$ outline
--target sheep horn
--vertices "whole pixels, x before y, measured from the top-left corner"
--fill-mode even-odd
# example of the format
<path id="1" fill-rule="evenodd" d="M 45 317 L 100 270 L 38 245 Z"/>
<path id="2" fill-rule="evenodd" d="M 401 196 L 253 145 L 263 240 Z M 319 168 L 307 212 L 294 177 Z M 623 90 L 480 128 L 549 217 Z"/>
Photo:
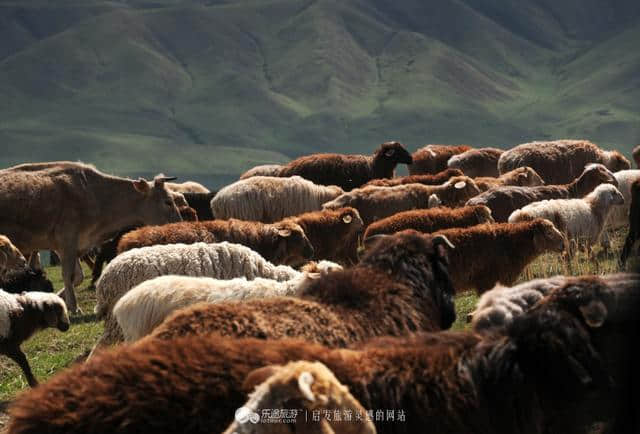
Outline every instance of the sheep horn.
<path id="1" fill-rule="evenodd" d="M 433 245 L 436 246 L 441 245 L 439 244 L 444 244 L 451 249 L 455 249 L 455 247 L 448 239 L 445 235 L 437 235 L 433 237 Z"/>
<path id="2" fill-rule="evenodd" d="M 315 402 L 315 397 L 311 389 L 311 385 L 314 383 L 314 379 L 311 373 L 307 371 L 303 371 L 298 378 L 298 384 L 300 391 L 305 398 L 312 402 Z"/>

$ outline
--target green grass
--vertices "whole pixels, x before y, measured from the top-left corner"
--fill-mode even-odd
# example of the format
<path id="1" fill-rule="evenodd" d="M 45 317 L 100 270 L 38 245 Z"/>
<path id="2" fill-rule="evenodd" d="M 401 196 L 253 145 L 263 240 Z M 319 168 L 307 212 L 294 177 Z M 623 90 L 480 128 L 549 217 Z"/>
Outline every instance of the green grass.
<path id="1" fill-rule="evenodd" d="M 39 380 L 43 381 L 73 363 L 77 358 L 87 354 L 97 340 L 102 331 L 102 322 L 96 321 L 93 312 L 95 301 L 95 293 L 87 289 L 89 278 L 87 277 L 77 292 L 79 304 L 84 314 L 78 317 L 72 317 L 72 325 L 69 331 L 65 333 L 50 329 L 37 334 L 22 346 L 29 360 L 34 373 Z M 612 251 L 605 255 L 598 247 L 596 251 L 600 255 L 598 263 L 588 261 L 584 253 L 580 253 L 574 261 L 572 273 L 567 272 L 561 259 L 558 254 L 549 254 L 541 256 L 526 269 L 519 281 L 559 274 L 601 274 L 619 271 L 617 261 L 624 237 L 623 231 L 618 231 L 612 239 Z M 20 391 L 28 387 L 17 365 L 5 357 L 0 357 L 0 401 L 10 400 Z M 457 320 L 452 327 L 455 331 L 467 328 L 466 316 L 473 310 L 478 297 L 473 291 L 457 295 L 456 302 Z M 47 273 L 57 289 L 63 286 L 59 267 L 48 267 Z M 90 276 L 89 272 L 85 268 L 85 276 Z M 629 267 L 633 266 L 634 262 L 630 260 Z"/>

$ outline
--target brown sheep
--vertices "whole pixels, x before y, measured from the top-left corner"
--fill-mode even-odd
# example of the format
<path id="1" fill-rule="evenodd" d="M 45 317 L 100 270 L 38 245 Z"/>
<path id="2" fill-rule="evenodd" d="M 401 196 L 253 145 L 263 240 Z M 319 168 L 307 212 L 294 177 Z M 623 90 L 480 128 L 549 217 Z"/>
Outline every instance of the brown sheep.
<path id="1" fill-rule="evenodd" d="M 335 209 L 328 209 L 306 213 L 288 219 L 302 228 L 314 249 L 313 260 L 329 260 L 345 264 L 357 263 L 357 251 L 360 237 L 364 230 L 364 224 L 356 208 L 346 207 Z"/>
<path id="2" fill-rule="evenodd" d="M 434 237 L 414 231 L 406 231 L 373 245 L 358 264 L 352 268 L 327 274 L 310 283 L 297 297 L 278 297 L 213 304 L 199 304 L 174 312 L 145 339 L 172 339 L 178 336 L 213 333 L 238 337 L 259 337 L 265 339 L 280 339 L 286 337 L 296 337 L 334 347 L 343 347 L 375 336 L 390 335 L 406 335 L 419 330 L 431 331 L 449 328 L 455 319 L 452 285 L 447 274 L 445 245 L 449 244 L 445 237 Z"/>
<path id="3" fill-rule="evenodd" d="M 234 423 L 222 434 L 291 434 L 293 425 L 297 434 L 376 434 L 374 423 L 365 417 L 356 420 L 356 414 L 366 415 L 366 411 L 356 399 L 349 393 L 348 388 L 340 383 L 326 366 L 319 362 L 298 361 L 289 363 L 285 366 L 271 365 L 255 370 L 248 374 L 242 389 L 251 393 L 247 402 L 235 412 Z M 297 409 L 295 410 L 276 413 L 273 409 Z M 319 420 L 314 420 L 313 414 L 319 415 Z M 352 415 L 348 420 L 344 420 L 345 415 Z M 326 418 L 327 412 L 332 417 Z"/>
<path id="4" fill-rule="evenodd" d="M 640 145 L 638 145 L 632 149 L 632 157 L 633 158 L 637 168 L 640 169 Z"/>
<path id="5" fill-rule="evenodd" d="M 474 289 L 480 294 L 492 288 L 498 283 L 512 286 L 526 267 L 530 263 L 538 256 L 546 252 L 562 252 L 564 248 L 564 237 L 552 223 L 544 218 L 535 220 L 513 224 L 509 223 L 484 224 L 466 228 L 455 228 L 443 230 L 435 233 L 447 236 L 456 247 L 449 255 L 451 276 L 456 292 Z"/>
<path id="6" fill-rule="evenodd" d="M 417 184 L 408 184 L 390 187 L 380 187 L 374 186 L 357 189 L 343 194 L 331 201 L 323 204 L 323 208 L 335 209 L 339 207 L 350 206 L 357 208 L 366 227 L 373 222 L 400 212 L 415 209 L 429 208 L 439 204 L 452 207 L 464 204 L 469 199 L 481 192 L 472 179 L 465 176 L 452 178 L 444 184 L 437 186 L 432 186 Z"/>
<path id="7" fill-rule="evenodd" d="M 495 148 L 479 148 L 470 150 L 453 156 L 447 162 L 448 167 L 462 170 L 464 174 L 473 178 L 478 177 L 499 177 L 498 165 L 498 161 L 504 150 Z"/>
<path id="8" fill-rule="evenodd" d="M 558 140 L 554 141 L 533 142 L 522 144 L 504 152 L 499 159 L 498 166 L 500 173 L 503 174 L 518 167 L 529 166 L 537 172 L 547 184 L 564 184 L 570 182 L 580 175 L 586 165 L 593 163 L 601 163 L 613 172 L 630 169 L 630 163 L 623 155 L 616 151 L 604 151 L 594 144 L 585 140 Z"/>
<path id="9" fill-rule="evenodd" d="M 511 186 L 498 187 L 485 192 L 469 200 L 466 205 L 485 205 L 489 207 L 496 222 L 507 222 L 511 213 L 533 202 L 555 199 L 582 198 L 602 183 L 609 183 L 617 186 L 618 183 L 613 175 L 607 168 L 600 164 L 588 164 L 581 175 L 570 183 L 562 185 L 553 185 L 529 187 Z"/>
<path id="10" fill-rule="evenodd" d="M 537 186 L 544 185 L 544 181 L 540 177 L 531 167 L 520 167 L 504 174 L 498 177 L 479 177 L 474 179 L 474 180 L 481 191 L 484 191 L 501 186 L 507 186 L 511 185 L 518 186 Z"/>
<path id="11" fill-rule="evenodd" d="M 489 207 L 483 206 L 464 206 L 466 207 L 456 208 L 439 207 L 427 209 L 413 210 L 401 212 L 373 223 L 367 227 L 364 237 L 365 239 L 372 236 L 380 234 L 392 234 L 407 229 L 413 229 L 421 232 L 430 233 L 445 229 L 457 227 L 467 227 L 485 223 L 494 223 Z"/>
<path id="12" fill-rule="evenodd" d="M 621 265 L 624 266 L 629 255 L 631 249 L 640 236 L 640 178 L 632 183 L 631 188 L 631 201 L 629 219 L 629 230 L 625 240 L 621 254 L 620 261 Z"/>
<path id="13" fill-rule="evenodd" d="M 385 187 L 415 183 L 427 185 L 439 185 L 444 183 L 453 177 L 460 176 L 464 176 L 463 172 L 457 169 L 447 169 L 436 174 L 416 175 L 405 176 L 403 177 L 375 179 L 368 182 L 362 187 L 373 186 L 387 186 Z"/>
<path id="14" fill-rule="evenodd" d="M 156 245 L 183 243 L 190 244 L 200 242 L 213 243 L 225 241 L 244 245 L 259 253 L 263 257 L 274 264 L 299 265 L 312 257 L 314 252 L 311 243 L 300 226 L 290 221 L 286 221 L 269 224 L 231 219 L 229 220 L 213 220 L 198 222 L 184 222 L 155 226 L 145 226 L 125 234 L 118 243 L 117 252 L 120 254 L 131 249 Z"/>
<path id="15" fill-rule="evenodd" d="M 336 154 L 314 154 L 298 158 L 283 166 L 278 175 L 283 178 L 297 175 L 321 185 L 339 185 L 343 190 L 348 191 L 361 186 L 372 179 L 381 178 L 392 178 L 397 164 L 412 164 L 412 156 L 400 142 L 384 142 L 372 156 Z"/>
<path id="16" fill-rule="evenodd" d="M 461 145 L 436 145 L 432 144 L 423 147 L 419 149 L 412 154 L 413 163 L 409 167 L 409 175 L 434 174 L 446 170 L 448 160 L 453 156 L 471 150 L 471 146 Z"/>
<path id="17" fill-rule="evenodd" d="M 168 341 L 148 340 L 97 355 L 95 359 L 62 372 L 43 385 L 20 395 L 10 407 L 8 434 L 75 433 L 112 434 L 147 432 L 194 434 L 221 432 L 233 421 L 234 413 L 247 399 L 242 385 L 249 375 L 268 366 L 300 360 L 317 361 L 325 364 L 367 410 L 393 409 L 393 420 L 386 414 L 373 420 L 379 433 L 412 433 L 449 434 L 453 433 L 498 434 L 562 432 L 566 434 L 583 432 L 602 415 L 581 406 L 591 396 L 600 396 L 609 389 L 606 368 L 592 343 L 592 334 L 600 330 L 591 328 L 580 308 L 592 306 L 578 301 L 563 308 L 544 304 L 516 319 L 504 332 L 482 337 L 469 331 L 424 333 L 402 338 L 385 338 L 358 349 L 330 349 L 319 345 L 291 339 L 269 340 L 195 336 Z M 557 430 L 556 424 L 575 424 L 571 430 Z"/>

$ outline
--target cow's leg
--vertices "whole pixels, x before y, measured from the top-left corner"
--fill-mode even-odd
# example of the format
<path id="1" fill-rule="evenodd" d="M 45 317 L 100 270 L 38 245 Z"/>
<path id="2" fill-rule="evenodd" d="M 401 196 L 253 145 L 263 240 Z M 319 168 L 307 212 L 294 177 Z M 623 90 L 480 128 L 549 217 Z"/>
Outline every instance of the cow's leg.
<path id="1" fill-rule="evenodd" d="M 12 348 L 7 348 L 6 355 L 13 360 L 19 365 L 23 372 L 27 380 L 28 384 L 32 387 L 38 386 L 38 382 L 32 372 L 29 364 L 27 359 L 25 355 L 19 347 L 14 347 Z"/>
<path id="2" fill-rule="evenodd" d="M 75 264 L 74 281 L 74 286 L 79 286 L 82 282 L 84 278 L 84 276 L 82 268 L 79 260 L 77 259 Z"/>
<path id="3" fill-rule="evenodd" d="M 62 250 L 61 264 L 62 266 L 62 275 L 64 284 L 64 288 L 61 294 L 65 301 L 68 309 L 71 313 L 78 313 L 78 309 L 74 289 L 74 282 L 76 281 L 77 267 L 79 265 L 77 257 L 77 250 L 74 246 Z"/>

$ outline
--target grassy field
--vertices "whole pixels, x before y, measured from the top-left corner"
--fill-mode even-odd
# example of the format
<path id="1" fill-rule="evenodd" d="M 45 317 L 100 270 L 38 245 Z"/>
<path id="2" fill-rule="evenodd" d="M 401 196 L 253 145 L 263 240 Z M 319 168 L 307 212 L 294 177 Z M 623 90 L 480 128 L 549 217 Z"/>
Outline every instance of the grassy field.
<path id="1" fill-rule="evenodd" d="M 72 318 L 72 326 L 68 332 L 64 333 L 51 329 L 40 333 L 24 344 L 23 348 L 38 379 L 43 381 L 73 363 L 78 358 L 87 354 L 102 331 L 102 322 L 96 321 L 93 311 L 95 303 L 95 293 L 87 289 L 89 280 L 88 277 L 77 291 L 79 303 L 84 314 Z M 574 262 L 573 274 L 601 274 L 619 271 L 617 261 L 624 234 L 620 232 L 613 237 L 613 249 L 610 255 L 600 251 L 598 264 L 588 261 L 584 254 L 580 254 Z M 17 365 L 5 357 L 0 357 L 0 401 L 10 400 L 21 390 L 28 387 Z M 521 278 L 523 280 L 560 274 L 566 274 L 563 264 L 558 254 L 549 254 L 540 257 L 530 265 Z M 472 311 L 477 300 L 475 293 L 470 292 L 457 295 L 456 306 L 458 319 L 452 328 L 461 329 L 467 327 L 466 314 Z M 56 288 L 62 287 L 59 267 L 47 268 L 47 273 Z M 85 269 L 85 277 L 90 275 Z M 630 261 L 629 266 L 635 265 Z"/>

